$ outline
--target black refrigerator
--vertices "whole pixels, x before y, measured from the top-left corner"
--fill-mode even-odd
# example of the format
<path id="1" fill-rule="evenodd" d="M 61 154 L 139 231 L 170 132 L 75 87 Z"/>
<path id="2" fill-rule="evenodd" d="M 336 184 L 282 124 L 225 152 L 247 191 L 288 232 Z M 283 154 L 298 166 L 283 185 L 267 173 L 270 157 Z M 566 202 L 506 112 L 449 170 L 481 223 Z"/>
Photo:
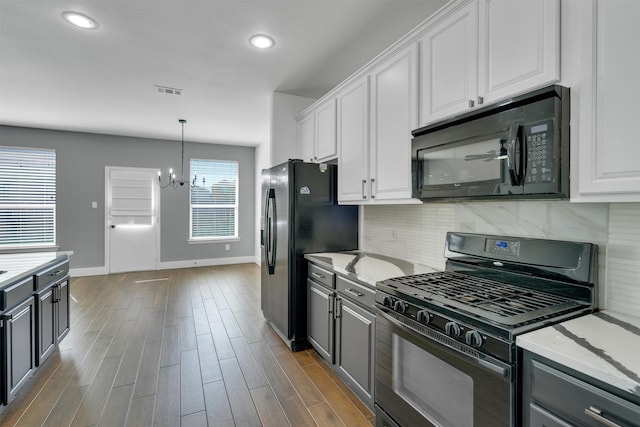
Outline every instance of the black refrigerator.
<path id="1" fill-rule="evenodd" d="M 306 338 L 307 321 L 306 302 L 306 280 L 307 270 L 304 253 L 358 249 L 358 207 L 337 205 L 337 169 L 335 165 L 308 163 L 298 160 L 290 160 L 284 163 L 262 171 L 262 207 L 261 230 L 262 261 L 261 282 L 261 307 L 265 318 L 277 333 L 293 351 L 298 351 L 309 347 Z"/>

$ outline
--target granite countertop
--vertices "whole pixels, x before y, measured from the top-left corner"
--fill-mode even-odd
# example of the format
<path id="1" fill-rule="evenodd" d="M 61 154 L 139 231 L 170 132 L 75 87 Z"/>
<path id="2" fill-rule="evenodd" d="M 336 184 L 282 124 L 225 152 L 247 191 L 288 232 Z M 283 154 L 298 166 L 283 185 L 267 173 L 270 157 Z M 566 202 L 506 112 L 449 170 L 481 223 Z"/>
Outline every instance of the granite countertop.
<path id="1" fill-rule="evenodd" d="M 34 253 L 18 253 L 0 254 L 0 271 L 4 271 L 0 276 L 0 288 L 12 283 L 16 279 L 34 273 L 45 265 L 68 258 L 69 252 L 36 252 Z"/>
<path id="2" fill-rule="evenodd" d="M 517 337 L 517 345 L 523 348 L 636 396 L 640 396 L 640 318 L 607 310 L 574 319 L 525 334 Z"/>
<path id="3" fill-rule="evenodd" d="M 349 278 L 369 285 L 375 287 L 377 281 L 385 280 L 390 278 L 437 271 L 438 269 L 424 265 L 373 253 L 361 251 L 346 251 L 344 252 L 330 252 L 306 254 L 305 258 L 319 265 L 332 270 Z"/>

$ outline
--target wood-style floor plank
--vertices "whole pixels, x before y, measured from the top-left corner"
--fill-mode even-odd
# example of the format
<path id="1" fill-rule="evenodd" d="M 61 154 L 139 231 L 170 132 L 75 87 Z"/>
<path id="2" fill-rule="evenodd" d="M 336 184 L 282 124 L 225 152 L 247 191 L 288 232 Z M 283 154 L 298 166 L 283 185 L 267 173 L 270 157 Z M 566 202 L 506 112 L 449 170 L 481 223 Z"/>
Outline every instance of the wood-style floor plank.
<path id="1" fill-rule="evenodd" d="M 292 353 L 264 320 L 260 307 L 260 268 L 251 264 L 116 274 L 71 279 L 71 332 L 9 405 L 0 409 L 0 425 L 5 426 L 248 426 L 373 426 L 373 414 L 313 350 Z"/>

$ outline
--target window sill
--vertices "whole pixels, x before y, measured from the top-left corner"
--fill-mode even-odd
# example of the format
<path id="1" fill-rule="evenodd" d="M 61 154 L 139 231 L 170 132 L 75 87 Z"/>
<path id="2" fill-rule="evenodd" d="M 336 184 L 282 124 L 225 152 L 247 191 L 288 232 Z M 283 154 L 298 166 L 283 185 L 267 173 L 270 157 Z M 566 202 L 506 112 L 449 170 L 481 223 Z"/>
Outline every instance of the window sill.
<path id="1" fill-rule="evenodd" d="M 187 240 L 188 245 L 189 244 L 210 244 L 223 243 L 236 242 L 240 241 L 240 238 L 221 238 L 219 239 L 191 239 Z"/>
<path id="2" fill-rule="evenodd" d="M 51 246 L 38 246 L 24 247 L 4 248 L 0 249 L 0 254 L 23 253 L 27 253 L 50 252 L 56 252 L 60 247 L 56 245 Z"/>

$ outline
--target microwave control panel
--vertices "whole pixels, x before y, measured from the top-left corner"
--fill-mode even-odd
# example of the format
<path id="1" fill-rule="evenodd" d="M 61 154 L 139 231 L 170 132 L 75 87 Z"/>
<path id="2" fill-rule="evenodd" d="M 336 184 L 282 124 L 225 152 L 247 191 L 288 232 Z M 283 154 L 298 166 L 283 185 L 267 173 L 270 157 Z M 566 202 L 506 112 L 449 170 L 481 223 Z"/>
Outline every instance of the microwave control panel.
<path id="1" fill-rule="evenodd" d="M 529 124 L 525 128 L 525 132 L 527 155 L 527 162 L 525 184 L 540 183 L 547 183 L 555 181 L 555 173 L 553 168 L 554 162 L 554 152 L 553 141 L 554 133 L 553 120 L 547 120 L 545 121 Z"/>

